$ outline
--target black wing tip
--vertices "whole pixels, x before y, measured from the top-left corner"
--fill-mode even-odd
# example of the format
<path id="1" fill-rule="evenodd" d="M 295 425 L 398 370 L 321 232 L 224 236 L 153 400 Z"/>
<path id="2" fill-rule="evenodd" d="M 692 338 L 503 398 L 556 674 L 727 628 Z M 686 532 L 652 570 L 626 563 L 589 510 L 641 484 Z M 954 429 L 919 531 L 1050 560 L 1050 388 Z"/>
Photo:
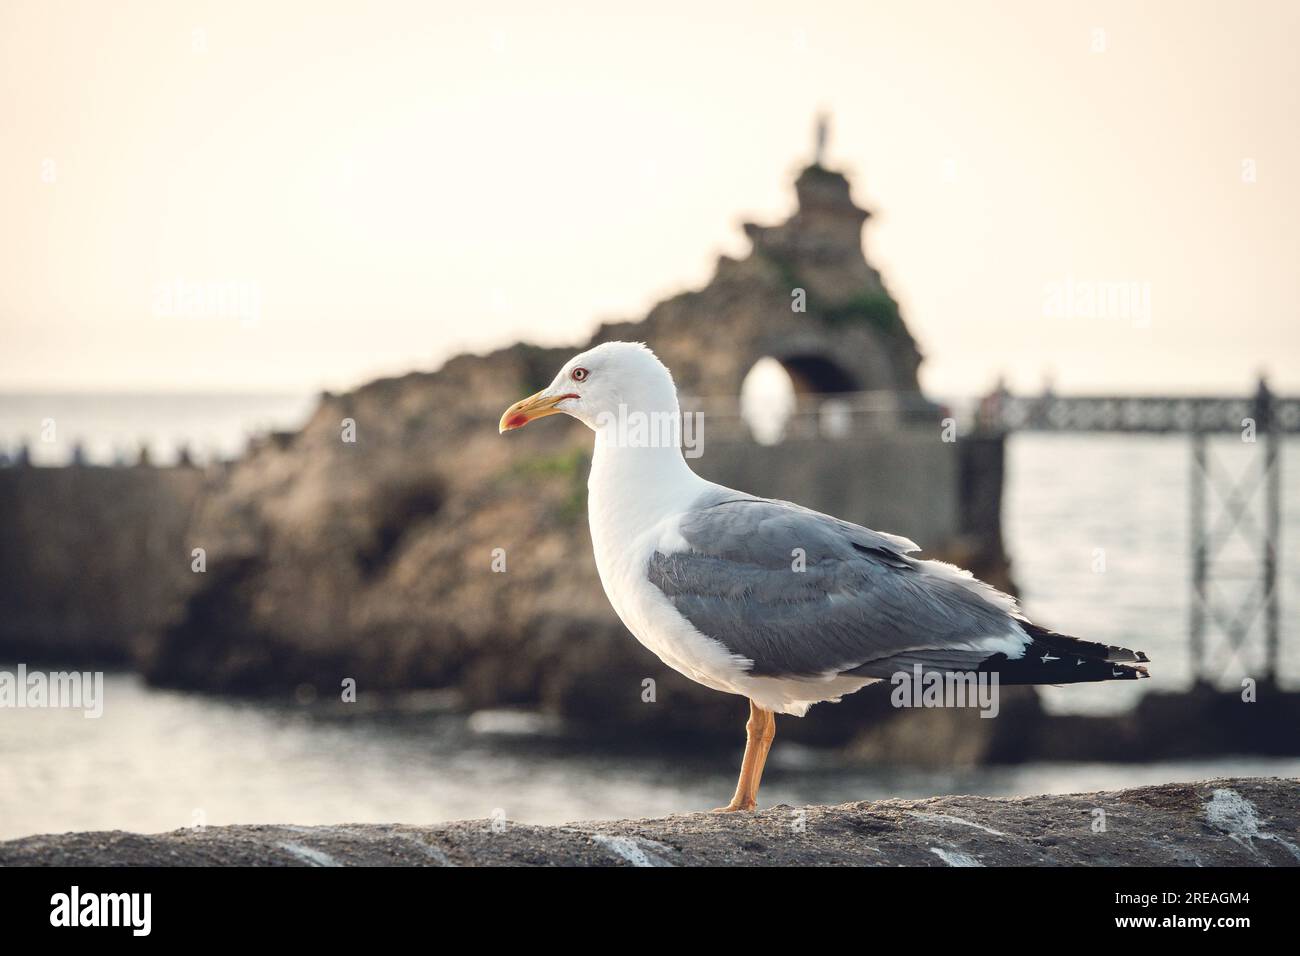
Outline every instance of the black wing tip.
<path id="1" fill-rule="evenodd" d="M 1142 666 L 1134 666 L 1121 664 L 1114 667 L 1114 671 L 1110 679 L 1120 680 L 1149 679 L 1151 675 L 1146 667 Z"/>
<path id="2" fill-rule="evenodd" d="M 1063 657 L 1056 655 L 1060 648 L 1035 642 L 1030 644 L 1022 658 L 1009 659 L 1001 652 L 985 660 L 978 670 L 999 672 L 1001 683 L 1059 685 L 1088 682 L 1147 679 L 1151 676 L 1147 667 L 1084 654 L 1069 654 Z M 1143 654 L 1140 661 L 1147 662 Z"/>
<path id="3" fill-rule="evenodd" d="M 1123 664 L 1115 664 L 1113 668 L 1112 679 L 1124 680 L 1131 679 L 1150 679 L 1150 674 L 1147 668 L 1143 666 Z"/>
<path id="4" fill-rule="evenodd" d="M 1145 652 L 1132 650 L 1127 648 L 1112 645 L 1107 646 L 1105 660 L 1112 662 L 1135 663 L 1149 663 L 1149 659 Z"/>
<path id="5" fill-rule="evenodd" d="M 1078 638 L 1060 633 L 1022 619 L 1021 626 L 1031 638 L 1031 651 L 1036 644 L 1042 644 L 1060 653 L 1073 654 L 1092 660 L 1103 661 L 1107 663 L 1142 664 L 1151 662 L 1146 653 L 1115 645 L 1107 645 Z"/>

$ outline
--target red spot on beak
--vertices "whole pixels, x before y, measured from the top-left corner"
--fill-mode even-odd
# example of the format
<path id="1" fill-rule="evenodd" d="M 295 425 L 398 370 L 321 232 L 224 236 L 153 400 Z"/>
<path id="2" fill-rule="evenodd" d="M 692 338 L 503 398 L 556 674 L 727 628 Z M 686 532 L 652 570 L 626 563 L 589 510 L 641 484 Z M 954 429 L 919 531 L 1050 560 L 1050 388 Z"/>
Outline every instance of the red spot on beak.
<path id="1" fill-rule="evenodd" d="M 510 418 L 507 422 L 507 428 L 512 429 L 519 428 L 526 424 L 529 420 L 526 415 L 520 414 Z"/>

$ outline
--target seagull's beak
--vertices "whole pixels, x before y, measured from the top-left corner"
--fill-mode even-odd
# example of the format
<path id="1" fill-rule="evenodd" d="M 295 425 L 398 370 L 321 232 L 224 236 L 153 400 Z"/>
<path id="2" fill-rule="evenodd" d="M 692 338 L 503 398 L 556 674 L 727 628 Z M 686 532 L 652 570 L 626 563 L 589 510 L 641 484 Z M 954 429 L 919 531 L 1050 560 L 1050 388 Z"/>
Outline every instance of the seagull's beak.
<path id="1" fill-rule="evenodd" d="M 559 413 L 563 410 L 556 407 L 563 400 L 579 397 L 575 394 L 552 395 L 543 390 L 510 406 L 501 417 L 499 425 L 499 433 L 519 428 L 535 419 Z"/>

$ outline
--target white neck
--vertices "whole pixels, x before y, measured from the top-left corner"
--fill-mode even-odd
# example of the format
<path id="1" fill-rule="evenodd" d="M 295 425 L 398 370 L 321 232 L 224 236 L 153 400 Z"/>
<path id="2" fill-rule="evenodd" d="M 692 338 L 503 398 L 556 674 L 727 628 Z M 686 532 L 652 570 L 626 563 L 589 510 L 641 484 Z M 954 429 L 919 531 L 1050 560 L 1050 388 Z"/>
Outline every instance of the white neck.
<path id="1" fill-rule="evenodd" d="M 598 428 L 588 485 L 589 497 L 589 515 L 594 533 L 598 525 L 622 538 L 639 534 L 666 515 L 688 503 L 709 484 L 689 468 L 679 446 L 631 446 L 619 440 L 613 428 Z"/>
<path id="2" fill-rule="evenodd" d="M 618 486 L 631 493 L 655 496 L 661 490 L 670 492 L 701 481 L 687 465 L 680 447 L 670 445 L 654 446 L 629 445 L 618 440 L 609 428 L 596 429 L 589 489 L 599 486 L 602 491 Z"/>

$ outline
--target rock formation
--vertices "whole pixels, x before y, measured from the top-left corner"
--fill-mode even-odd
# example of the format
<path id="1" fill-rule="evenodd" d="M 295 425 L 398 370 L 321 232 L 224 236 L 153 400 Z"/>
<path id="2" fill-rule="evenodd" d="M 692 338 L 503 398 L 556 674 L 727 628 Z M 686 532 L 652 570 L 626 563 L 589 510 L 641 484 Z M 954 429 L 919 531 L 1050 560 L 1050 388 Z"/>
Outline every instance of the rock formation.
<path id="1" fill-rule="evenodd" d="M 609 608 L 595 574 L 585 518 L 585 484 L 591 437 L 580 424 L 559 418 L 501 439 L 495 426 L 502 408 L 547 383 L 564 360 L 580 348 L 610 339 L 644 340 L 672 367 L 683 394 L 736 397 L 749 368 L 764 355 L 779 359 L 803 392 L 883 391 L 916 402 L 919 353 L 879 275 L 863 257 L 860 230 L 868 214 L 853 203 L 845 177 L 813 165 L 796 182 L 800 208 L 787 222 L 773 227 L 747 226 L 755 248 L 743 259 L 722 258 L 709 285 L 662 301 L 643 321 L 602 325 L 589 342 L 555 350 L 519 344 L 485 356 L 459 355 L 438 371 L 376 381 L 343 395 L 325 395 L 302 431 L 260 443 L 200 505 L 188 537 L 209 556 L 206 574 L 177 573 L 173 621 L 141 650 L 142 666 L 154 682 L 227 691 L 276 691 L 309 682 L 328 695 L 350 676 L 362 691 L 406 687 L 457 688 L 468 706 L 527 705 L 612 726 L 691 734 L 744 704 L 697 687 L 668 670 L 629 637 Z M 957 535 L 958 467 L 914 468 L 940 476 L 950 535 Z M 835 472 L 862 468 L 851 480 L 870 483 L 874 466 L 846 444 L 834 451 Z M 877 497 L 901 516 L 934 517 L 934 503 L 909 500 L 905 491 Z M 953 456 L 937 449 L 937 424 L 912 454 Z M 645 678 L 656 680 L 658 707 L 642 702 Z M 807 311 L 793 309 L 799 289 Z M 708 475 L 712 448 L 700 464 Z M 931 541 L 942 552 L 953 540 Z"/>

